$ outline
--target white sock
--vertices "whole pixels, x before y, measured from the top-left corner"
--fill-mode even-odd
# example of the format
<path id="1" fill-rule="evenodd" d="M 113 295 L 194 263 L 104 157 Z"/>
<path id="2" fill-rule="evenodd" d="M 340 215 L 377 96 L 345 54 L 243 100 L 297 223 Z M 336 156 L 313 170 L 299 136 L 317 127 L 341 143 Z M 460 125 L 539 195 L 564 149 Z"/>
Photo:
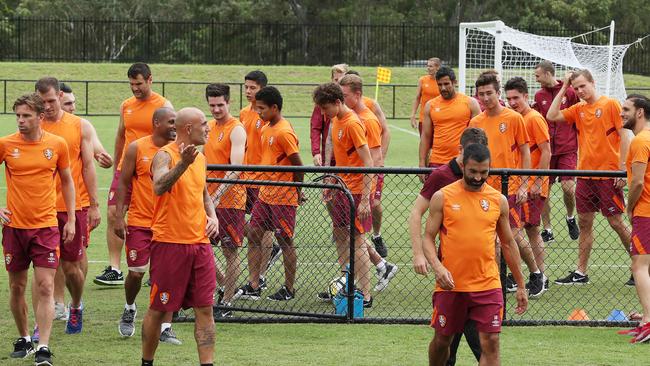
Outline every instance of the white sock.
<path id="1" fill-rule="evenodd" d="M 542 272 L 538 269 L 537 271 L 531 272 L 535 274 L 539 274 Z"/>
<path id="2" fill-rule="evenodd" d="M 161 333 L 168 329 L 172 327 L 171 323 L 162 323 L 161 328 Z"/>
<path id="3" fill-rule="evenodd" d="M 43 348 L 45 348 L 49 346 L 46 344 L 40 344 L 40 342 L 37 348 L 37 351 Z"/>
<path id="4" fill-rule="evenodd" d="M 111 266 L 112 269 L 120 274 L 122 273 L 120 269 L 116 268 Z"/>
<path id="5" fill-rule="evenodd" d="M 136 306 L 135 301 L 134 303 L 129 305 L 130 304 L 125 304 L 125 309 L 127 310 L 131 310 L 135 311 L 136 310 Z"/>
<path id="6" fill-rule="evenodd" d="M 566 216 L 567 220 L 571 220 L 574 219 L 575 216 L 567 216 L 569 215 Z"/>
<path id="7" fill-rule="evenodd" d="M 381 262 L 378 264 L 377 264 L 376 268 L 382 271 L 386 268 L 386 261 L 385 259 L 381 259 Z"/>
<path id="8" fill-rule="evenodd" d="M 578 270 L 576 270 L 575 273 L 581 276 L 585 276 L 586 275 Z"/>
<path id="9" fill-rule="evenodd" d="M 27 341 L 27 342 L 31 342 L 31 336 L 29 335 L 21 337 Z"/>
<path id="10" fill-rule="evenodd" d="M 381 232 L 380 232 L 376 234 L 373 234 L 372 237 L 375 238 L 381 237 Z"/>

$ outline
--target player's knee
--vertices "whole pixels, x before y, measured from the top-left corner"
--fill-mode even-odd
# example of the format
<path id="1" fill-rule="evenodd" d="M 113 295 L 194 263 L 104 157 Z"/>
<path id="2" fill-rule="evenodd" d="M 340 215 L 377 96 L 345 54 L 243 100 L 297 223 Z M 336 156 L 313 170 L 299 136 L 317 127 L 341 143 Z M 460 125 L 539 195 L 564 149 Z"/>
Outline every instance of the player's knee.
<path id="1" fill-rule="evenodd" d="M 482 352 L 488 355 L 493 355 L 498 354 L 499 350 L 499 333 L 489 333 L 481 335 L 481 346 Z"/>
<path id="2" fill-rule="evenodd" d="M 449 347 L 451 343 L 452 339 L 452 337 L 448 336 L 446 336 L 436 333 L 431 343 L 432 343 L 433 347 L 437 349 L 438 350 L 443 350 Z"/>
<path id="3" fill-rule="evenodd" d="M 579 215 L 578 225 L 581 231 L 587 230 L 591 230 L 593 226 L 593 216 L 588 217 L 582 216 Z"/>
<path id="4" fill-rule="evenodd" d="M 51 280 L 43 280 L 37 281 L 36 286 L 36 290 L 38 291 L 39 297 L 40 299 L 44 299 L 45 300 L 50 298 L 53 296 L 54 288 L 53 280 L 49 279 Z"/>
<path id="5" fill-rule="evenodd" d="M 25 293 L 26 287 L 26 283 L 23 281 L 11 281 L 9 285 L 10 291 L 13 296 L 23 296 Z"/>
<path id="6" fill-rule="evenodd" d="M 109 205 L 107 209 L 107 220 L 109 224 L 114 224 L 114 223 L 116 220 L 116 206 L 110 205 Z"/>
<path id="7" fill-rule="evenodd" d="M 141 281 L 144 277 L 145 271 L 133 270 L 130 268 L 127 276 L 133 279 Z"/>

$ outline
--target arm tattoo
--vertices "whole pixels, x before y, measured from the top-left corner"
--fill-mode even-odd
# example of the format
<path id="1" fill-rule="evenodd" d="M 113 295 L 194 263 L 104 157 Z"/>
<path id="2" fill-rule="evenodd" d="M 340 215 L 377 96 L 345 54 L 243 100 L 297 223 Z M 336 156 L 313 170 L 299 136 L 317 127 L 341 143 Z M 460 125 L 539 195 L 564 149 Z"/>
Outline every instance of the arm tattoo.
<path id="1" fill-rule="evenodd" d="M 170 190 L 171 188 L 185 171 L 189 167 L 180 161 L 172 168 L 165 173 L 156 180 L 154 182 L 154 189 L 156 194 L 161 195 Z M 159 158 L 154 160 L 156 170 L 158 170 L 169 165 L 171 158 L 168 153 L 163 153 L 159 155 Z"/>

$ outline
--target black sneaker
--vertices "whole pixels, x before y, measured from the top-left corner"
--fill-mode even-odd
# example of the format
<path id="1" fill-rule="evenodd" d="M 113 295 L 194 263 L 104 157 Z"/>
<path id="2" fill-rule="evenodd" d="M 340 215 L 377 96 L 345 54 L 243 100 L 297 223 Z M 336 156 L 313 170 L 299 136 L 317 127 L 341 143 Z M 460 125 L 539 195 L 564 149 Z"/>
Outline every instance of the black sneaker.
<path id="1" fill-rule="evenodd" d="M 530 273 L 529 280 L 527 287 L 529 290 L 529 296 L 533 298 L 541 296 L 546 290 L 544 286 L 544 277 L 542 273 Z"/>
<path id="2" fill-rule="evenodd" d="M 574 272 L 570 272 L 568 276 L 567 277 L 558 279 L 554 281 L 555 284 L 562 285 L 571 285 L 575 284 L 580 285 L 587 284 L 589 283 L 589 279 L 587 275 L 579 275 L 578 273 Z"/>
<path id="3" fill-rule="evenodd" d="M 10 355 L 11 358 L 25 358 L 30 355 L 35 351 L 33 343 L 31 341 L 27 342 L 24 338 L 20 337 L 13 343 L 14 347 L 14 351 Z"/>
<path id="4" fill-rule="evenodd" d="M 280 257 L 282 255 L 282 251 L 280 246 L 276 244 L 273 244 L 273 245 L 269 261 L 267 264 L 266 270 L 267 272 Z"/>
<path id="5" fill-rule="evenodd" d="M 43 346 L 45 347 L 40 347 L 35 353 L 35 366 L 51 366 L 53 365 L 52 360 L 52 356 L 53 356 L 51 352 L 47 346 Z"/>
<path id="6" fill-rule="evenodd" d="M 625 286 L 631 287 L 635 287 L 635 280 L 633 276 L 631 275 L 628 281 L 626 283 L 625 281 Z"/>
<path id="7" fill-rule="evenodd" d="M 549 230 L 548 229 L 544 229 L 543 231 L 542 229 L 541 236 L 542 238 L 544 243 L 554 242 L 555 240 L 553 233 Z"/>
<path id="8" fill-rule="evenodd" d="M 576 221 L 575 217 L 571 218 L 566 218 L 567 225 L 569 233 L 569 235 L 572 240 L 576 240 L 579 238 L 580 232 L 578 225 Z"/>
<path id="9" fill-rule="evenodd" d="M 217 299 L 216 303 L 222 303 L 225 292 L 223 287 L 219 287 L 217 291 Z"/>
<path id="10" fill-rule="evenodd" d="M 263 290 L 267 289 L 267 285 L 265 277 L 261 277 L 260 275 L 259 280 L 259 286 L 261 290 Z"/>
<path id="11" fill-rule="evenodd" d="M 511 293 L 516 292 L 518 287 L 517 283 L 516 283 L 512 274 L 510 273 L 509 273 L 506 278 L 506 292 Z"/>
<path id="12" fill-rule="evenodd" d="M 295 295 L 295 290 L 292 292 L 288 290 L 286 286 L 283 285 L 276 293 L 267 297 L 268 300 L 277 301 L 286 301 L 294 299 Z"/>
<path id="13" fill-rule="evenodd" d="M 230 307 L 233 305 L 230 303 L 219 303 L 218 305 L 214 306 L 213 307 L 213 315 L 215 322 L 219 319 L 228 318 L 232 318 L 233 314 L 232 310 L 219 308 L 217 307 Z"/>
<path id="14" fill-rule="evenodd" d="M 253 289 L 250 283 L 248 283 L 237 290 L 233 297 L 233 300 L 241 299 L 252 300 L 259 300 L 261 297 L 261 290 L 260 288 L 256 289 Z"/>
<path id="15" fill-rule="evenodd" d="M 332 300 L 332 298 L 329 292 L 319 292 L 317 295 L 317 299 L 323 302 L 331 302 Z"/>
<path id="16" fill-rule="evenodd" d="M 375 237 L 375 235 L 371 236 L 371 240 L 374 245 L 375 249 L 379 255 L 383 258 L 386 258 L 388 253 L 388 249 L 385 245 L 381 236 Z"/>
<path id="17" fill-rule="evenodd" d="M 548 290 L 549 288 L 549 282 L 548 278 L 544 275 L 544 286 L 545 290 Z"/>
<path id="18" fill-rule="evenodd" d="M 124 278 L 122 273 L 119 273 L 110 266 L 107 266 L 102 274 L 95 277 L 93 281 L 95 284 L 112 286 L 119 285 L 124 285 Z"/>
<path id="19" fill-rule="evenodd" d="M 366 308 L 372 308 L 373 304 L 373 297 L 370 297 L 369 301 L 364 298 L 363 303 L 363 307 Z"/>

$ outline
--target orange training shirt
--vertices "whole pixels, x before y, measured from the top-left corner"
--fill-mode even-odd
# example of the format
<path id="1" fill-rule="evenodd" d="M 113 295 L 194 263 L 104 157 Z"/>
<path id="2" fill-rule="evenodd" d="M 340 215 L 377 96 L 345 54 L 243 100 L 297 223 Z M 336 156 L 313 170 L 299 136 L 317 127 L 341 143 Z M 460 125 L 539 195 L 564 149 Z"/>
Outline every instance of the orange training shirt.
<path id="1" fill-rule="evenodd" d="M 367 142 L 370 149 L 381 147 L 381 138 L 382 128 L 377 118 L 374 114 L 369 108 L 365 108 L 361 113 L 356 113 L 363 124 L 366 130 L 367 136 Z"/>
<path id="2" fill-rule="evenodd" d="M 282 119 L 274 125 L 268 124 L 262 129 L 261 146 L 262 157 L 260 165 L 292 166 L 292 164 L 288 157 L 299 152 L 298 139 L 290 123 L 286 119 Z M 260 186 L 259 191 L 259 199 L 264 202 L 271 205 L 281 205 L 298 206 L 298 197 L 297 188 L 293 187 L 267 186 Z M 289 172 L 264 172 L 263 180 L 293 182 L 293 173 Z"/>
<path id="3" fill-rule="evenodd" d="M 631 167 L 633 162 L 643 163 L 647 164 L 644 179 L 643 191 L 633 210 L 633 217 L 650 217 L 650 164 L 648 164 L 650 159 L 650 131 L 644 130 L 634 137 L 632 140 L 626 162 L 628 182 L 631 182 L 632 176 Z"/>
<path id="4" fill-rule="evenodd" d="M 333 151 L 337 166 L 348 167 L 363 167 L 364 164 L 356 150 L 358 148 L 368 144 L 366 137 L 366 132 L 363 124 L 358 117 L 353 111 L 349 111 L 340 121 L 337 117 L 332 118 L 332 137 Z M 343 180 L 352 194 L 361 194 L 363 190 L 363 174 L 351 173 L 341 173 L 340 175 Z"/>
<path id="5" fill-rule="evenodd" d="M 129 144 L 137 139 L 153 134 L 153 115 L 156 110 L 164 106 L 167 101 L 164 97 L 152 91 L 150 97 L 144 100 L 139 99 L 133 96 L 125 100 L 122 104 L 120 110 L 125 130 L 124 135 L 125 139 L 124 148 L 122 152 L 123 157 Z M 117 170 L 121 170 L 121 159 L 118 163 Z"/>
<path id="6" fill-rule="evenodd" d="M 246 148 L 244 163 L 247 165 L 261 165 L 262 154 L 261 137 L 262 129 L 268 122 L 263 121 L 255 109 L 254 104 L 250 104 L 241 110 L 239 118 L 245 129 L 247 137 Z M 261 180 L 265 173 L 263 172 L 243 172 L 241 176 L 244 179 Z M 248 187 L 253 187 L 249 185 Z"/>
<path id="7" fill-rule="evenodd" d="M 225 124 L 218 124 L 214 119 L 208 122 L 210 130 L 208 137 L 208 141 L 204 148 L 204 153 L 208 164 L 231 164 L 230 159 L 232 145 L 230 137 L 232 132 L 235 127 L 244 125 L 240 121 L 235 118 L 231 118 Z M 220 198 L 218 208 L 232 208 L 241 210 L 245 209 L 246 199 L 246 193 L 245 186 L 240 184 L 235 184 L 230 186 L 229 190 Z M 208 171 L 208 178 L 221 178 L 225 177 L 225 171 Z M 217 191 L 220 183 L 208 183 L 208 191 L 211 196 Z"/>
<path id="8" fill-rule="evenodd" d="M 430 108 L 429 112 L 432 123 L 432 145 L 429 162 L 441 165 L 447 164 L 450 160 L 457 156 L 459 152 L 460 138 L 464 130 L 468 125 L 471 118 L 471 98 L 461 93 L 457 92 L 451 100 L 447 100 L 440 96 L 433 98 L 430 103 Z M 421 110 L 424 111 L 424 105 Z"/>
<path id="9" fill-rule="evenodd" d="M 378 119 L 378 112 L 375 106 L 375 100 L 371 98 L 364 96 L 363 95 L 362 100 L 363 102 L 366 107 L 371 110 L 371 111 Z"/>
<path id="10" fill-rule="evenodd" d="M 539 144 L 550 141 L 550 137 L 548 129 L 548 124 L 542 115 L 534 109 L 531 109 L 523 116 L 529 141 L 531 160 L 531 169 L 539 169 L 539 166 L 541 158 L 541 151 L 539 148 Z M 548 197 L 549 191 L 549 182 L 548 177 L 544 177 L 541 196 Z M 537 177 L 531 176 L 529 179 L 529 192 Z"/>
<path id="11" fill-rule="evenodd" d="M 128 212 L 127 222 L 129 226 L 136 226 L 150 228 L 152 224 L 154 200 L 153 186 L 151 168 L 153 158 L 160 148 L 155 145 L 151 135 L 136 140 L 136 153 L 135 170 L 132 179 L 132 194 Z"/>
<path id="12" fill-rule="evenodd" d="M 419 78 L 419 82 L 421 90 L 420 97 L 420 102 L 419 109 L 420 107 L 419 116 L 419 122 L 422 123 L 424 119 L 425 107 L 426 102 L 435 98 L 439 96 L 440 94 L 439 88 L 436 79 L 430 75 L 425 75 Z"/>

